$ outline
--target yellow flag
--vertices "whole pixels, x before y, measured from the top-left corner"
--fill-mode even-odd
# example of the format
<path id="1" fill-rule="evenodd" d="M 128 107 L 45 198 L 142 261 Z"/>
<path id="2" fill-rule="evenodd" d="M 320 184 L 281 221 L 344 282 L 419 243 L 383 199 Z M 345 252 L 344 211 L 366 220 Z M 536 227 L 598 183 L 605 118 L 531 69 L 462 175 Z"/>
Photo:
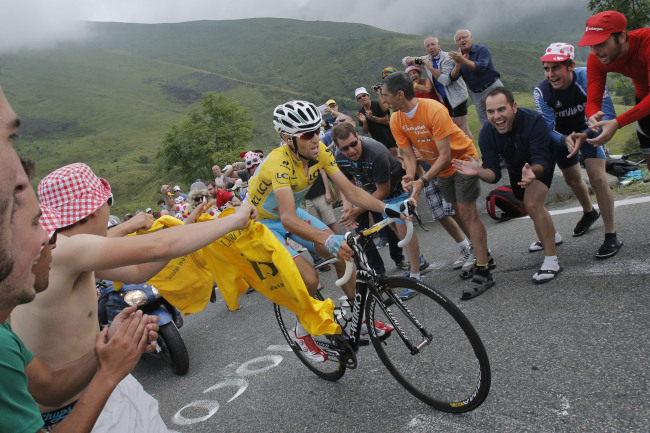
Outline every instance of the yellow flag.
<path id="1" fill-rule="evenodd" d="M 242 231 L 233 231 L 195 253 L 172 260 L 163 270 L 148 282 L 156 287 L 164 298 L 187 314 L 201 311 L 209 300 L 212 288 L 212 279 L 216 282 L 229 310 L 237 310 L 239 306 L 237 298 L 252 287 L 272 301 L 285 307 L 297 315 L 305 330 L 313 335 L 341 333 L 340 327 L 333 319 L 334 302 L 330 299 L 321 302 L 311 297 L 290 254 L 265 225 L 252 221 L 248 228 Z M 148 231 L 138 233 L 150 233 L 166 227 L 183 224 L 180 220 L 170 216 L 161 216 Z M 213 219 L 210 215 L 204 214 L 198 219 L 199 222 Z M 226 216 L 233 211 L 227 210 L 219 216 Z"/>

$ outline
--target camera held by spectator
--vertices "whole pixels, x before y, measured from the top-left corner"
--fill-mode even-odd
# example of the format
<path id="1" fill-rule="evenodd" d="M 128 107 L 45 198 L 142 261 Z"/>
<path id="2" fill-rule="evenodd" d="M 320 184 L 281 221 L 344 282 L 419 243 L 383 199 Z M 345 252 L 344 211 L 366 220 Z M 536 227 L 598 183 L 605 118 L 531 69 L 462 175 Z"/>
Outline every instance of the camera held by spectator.
<path id="1" fill-rule="evenodd" d="M 421 58 L 415 58 L 414 60 L 414 64 L 419 65 L 424 65 L 424 60 Z"/>

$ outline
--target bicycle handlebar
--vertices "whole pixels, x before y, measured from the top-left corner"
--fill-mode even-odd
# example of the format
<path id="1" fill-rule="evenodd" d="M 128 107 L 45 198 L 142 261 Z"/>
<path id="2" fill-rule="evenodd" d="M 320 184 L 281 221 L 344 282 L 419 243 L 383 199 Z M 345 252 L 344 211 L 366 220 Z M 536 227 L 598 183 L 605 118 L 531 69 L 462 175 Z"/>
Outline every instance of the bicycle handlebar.
<path id="1" fill-rule="evenodd" d="M 409 218 L 411 213 L 414 209 L 412 202 L 408 199 L 403 202 L 405 206 L 403 213 L 407 218 L 405 222 L 407 230 L 404 239 L 398 242 L 398 246 L 402 248 L 410 242 L 413 234 L 413 225 L 412 218 Z M 362 235 L 367 236 L 377 232 L 392 223 L 400 219 L 401 218 L 386 218 L 363 231 L 357 238 Z M 336 286 L 340 288 L 343 285 L 348 282 L 354 270 L 354 263 L 350 261 L 346 261 L 346 268 L 343 276 L 335 281 Z M 351 246 L 355 244 L 355 236 L 350 232 L 345 233 L 345 240 L 347 244 Z"/>

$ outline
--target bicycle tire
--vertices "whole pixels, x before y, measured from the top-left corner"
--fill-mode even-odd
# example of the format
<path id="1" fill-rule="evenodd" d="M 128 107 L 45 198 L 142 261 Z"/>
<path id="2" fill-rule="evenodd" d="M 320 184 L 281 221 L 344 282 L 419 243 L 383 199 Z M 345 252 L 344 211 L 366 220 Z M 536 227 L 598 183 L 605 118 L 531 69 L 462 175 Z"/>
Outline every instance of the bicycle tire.
<path id="1" fill-rule="evenodd" d="M 329 381 L 335 381 L 341 378 L 344 374 L 346 370 L 346 364 L 335 355 L 330 349 L 333 344 L 331 337 L 326 335 L 314 336 L 314 340 L 328 355 L 328 360 L 321 362 L 315 362 L 308 359 L 300 347 L 291 336 L 297 319 L 295 315 L 286 308 L 274 303 L 274 312 L 280 328 L 285 339 L 295 354 L 304 365 L 318 376 Z M 313 297 L 319 300 L 323 300 L 323 297 L 318 293 Z"/>
<path id="2" fill-rule="evenodd" d="M 378 291 L 371 289 L 366 309 L 368 324 L 378 319 L 395 328 L 388 338 L 377 338 L 371 326 L 370 337 L 380 359 L 396 380 L 413 395 L 430 406 L 445 412 L 461 413 L 473 410 L 484 402 L 489 392 L 491 381 L 491 373 L 487 353 L 478 334 L 467 318 L 454 303 L 433 288 L 409 278 L 401 277 L 389 277 L 384 280 Z M 406 309 L 427 331 L 432 340 L 413 355 L 402 337 L 406 336 L 415 346 L 428 340 L 409 317 Z M 419 293 L 413 298 L 402 302 L 403 309 L 395 299 L 406 288 Z"/>

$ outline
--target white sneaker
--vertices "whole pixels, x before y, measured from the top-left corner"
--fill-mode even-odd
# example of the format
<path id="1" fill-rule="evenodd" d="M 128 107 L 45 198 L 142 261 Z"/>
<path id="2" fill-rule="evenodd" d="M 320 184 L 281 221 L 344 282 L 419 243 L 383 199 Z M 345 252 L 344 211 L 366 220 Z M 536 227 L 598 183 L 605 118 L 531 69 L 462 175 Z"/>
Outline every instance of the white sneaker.
<path id="1" fill-rule="evenodd" d="M 303 337 L 298 337 L 296 333 L 296 327 L 292 331 L 292 337 L 298 344 L 307 358 L 313 362 L 324 362 L 328 358 L 326 353 L 316 344 L 311 335 L 307 335 Z"/>
<path id="2" fill-rule="evenodd" d="M 476 260 L 475 254 L 473 248 L 472 248 L 470 253 L 465 262 L 461 265 L 462 269 L 462 271 L 467 272 L 468 272 L 473 269 L 475 264 Z"/>
<path id="3" fill-rule="evenodd" d="M 465 262 L 467 262 L 470 256 L 473 252 L 472 245 L 468 245 L 461 248 L 461 252 L 459 256 L 453 264 L 453 269 L 457 269 L 462 267 Z"/>

